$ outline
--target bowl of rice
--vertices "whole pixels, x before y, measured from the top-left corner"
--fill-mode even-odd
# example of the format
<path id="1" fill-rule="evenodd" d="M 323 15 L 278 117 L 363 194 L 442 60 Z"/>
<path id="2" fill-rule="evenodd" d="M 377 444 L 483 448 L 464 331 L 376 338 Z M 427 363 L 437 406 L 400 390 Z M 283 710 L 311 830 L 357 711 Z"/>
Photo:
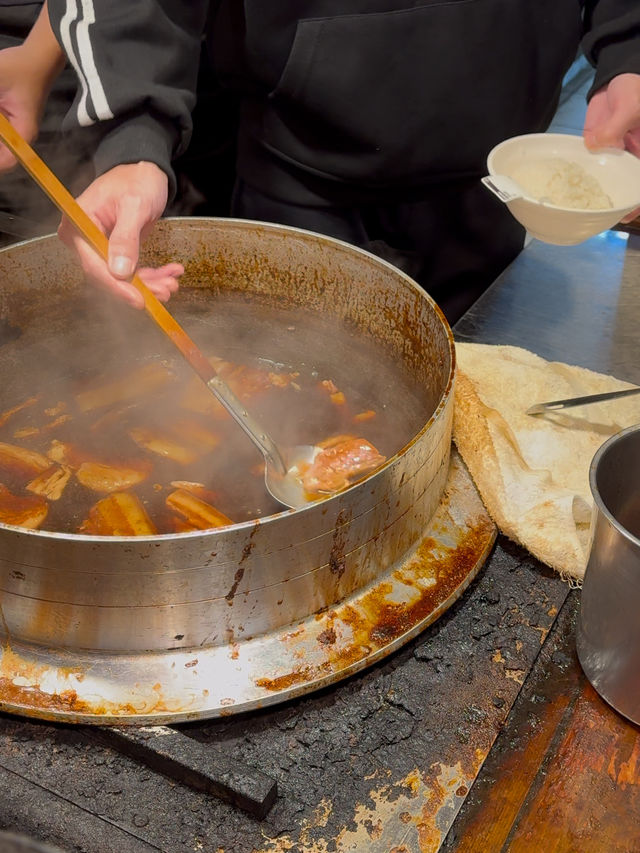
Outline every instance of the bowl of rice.
<path id="1" fill-rule="evenodd" d="M 640 159 L 627 152 L 611 149 L 593 152 L 585 147 L 582 137 L 562 134 L 540 133 L 509 138 L 494 147 L 488 156 L 487 165 L 490 176 L 505 176 L 518 185 L 523 195 L 505 201 L 509 210 L 531 235 L 545 242 L 561 245 L 577 244 L 615 225 L 624 217 L 640 206 Z"/>

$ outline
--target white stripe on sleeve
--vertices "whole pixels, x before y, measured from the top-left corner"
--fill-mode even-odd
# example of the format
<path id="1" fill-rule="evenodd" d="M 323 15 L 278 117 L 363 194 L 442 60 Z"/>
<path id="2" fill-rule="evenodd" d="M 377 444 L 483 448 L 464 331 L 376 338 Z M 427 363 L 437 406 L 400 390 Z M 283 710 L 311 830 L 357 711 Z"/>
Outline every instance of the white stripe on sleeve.
<path id="1" fill-rule="evenodd" d="M 84 17 L 77 22 L 76 35 L 78 46 L 78 54 L 75 52 L 71 35 L 71 27 L 78 17 L 78 6 L 76 0 L 67 0 L 67 8 L 59 26 L 63 47 L 80 81 L 81 93 L 77 109 L 77 118 L 80 126 L 88 126 L 94 123 L 87 109 L 87 100 L 90 95 L 98 120 L 106 120 L 114 117 L 110 109 L 96 67 L 88 31 L 91 24 L 95 23 L 95 14 L 92 0 L 81 0 Z"/>
<path id="2" fill-rule="evenodd" d="M 82 92 L 78 107 L 77 114 L 78 121 L 81 126 L 86 126 L 92 123 L 92 122 L 86 111 L 87 85 L 85 77 L 74 50 L 70 33 L 71 27 L 77 16 L 77 6 L 75 0 L 67 0 L 66 10 L 60 24 L 60 33 L 63 47 L 78 77 L 81 87 Z"/>
<path id="3" fill-rule="evenodd" d="M 89 32 L 90 25 L 95 23 L 95 14 L 92 0 L 82 0 L 83 17 L 78 24 L 76 34 L 81 66 L 85 74 L 89 91 L 98 120 L 108 120 L 114 117 L 107 101 L 103 86 L 96 67 Z"/>

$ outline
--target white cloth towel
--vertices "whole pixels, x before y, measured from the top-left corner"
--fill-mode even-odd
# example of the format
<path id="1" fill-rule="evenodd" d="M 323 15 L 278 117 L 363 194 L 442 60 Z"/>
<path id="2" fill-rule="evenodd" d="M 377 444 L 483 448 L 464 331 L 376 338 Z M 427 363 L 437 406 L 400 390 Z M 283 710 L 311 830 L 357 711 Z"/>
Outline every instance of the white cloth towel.
<path id="1" fill-rule="evenodd" d="M 582 579 L 588 556 L 592 498 L 589 482 L 589 470 L 594 454 L 604 441 L 622 429 L 640 422 L 640 395 L 567 409 L 534 417 L 524 413 L 536 403 L 634 387 L 629 383 L 579 367 L 557 362 L 549 362 L 526 350 L 510 346 L 458 343 L 453 438 L 489 513 L 502 533 L 524 546 L 535 556 L 567 577 Z"/>

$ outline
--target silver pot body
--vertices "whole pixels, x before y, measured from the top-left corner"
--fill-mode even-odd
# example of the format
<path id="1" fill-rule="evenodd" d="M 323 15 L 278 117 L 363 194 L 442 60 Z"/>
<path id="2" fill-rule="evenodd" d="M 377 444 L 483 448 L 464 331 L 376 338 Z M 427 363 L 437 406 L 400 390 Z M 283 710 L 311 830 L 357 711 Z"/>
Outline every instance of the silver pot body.
<path id="1" fill-rule="evenodd" d="M 577 635 L 578 657 L 587 677 L 600 695 L 614 708 L 633 722 L 640 723 L 640 563 L 640 425 L 623 430 L 609 439 L 594 456 L 590 471 L 590 481 L 594 502 L 591 535 L 591 547 L 583 585 Z"/>
<path id="2" fill-rule="evenodd" d="M 305 508 L 210 531 L 146 537 L 99 537 L 28 530 L 0 525 L 0 631 L 22 644 L 101 652 L 149 652 L 230 644 L 293 624 L 364 587 L 410 552 L 438 506 L 448 471 L 453 400 L 454 350 L 451 332 L 438 307 L 415 283 L 387 263 L 343 243 L 296 229 L 235 220 L 179 219 L 160 222 L 146 250 L 148 263 L 186 260 L 186 271 L 181 288 L 184 300 L 196 295 L 200 303 L 228 291 L 259 304 L 321 313 L 359 339 L 369 336 L 422 388 L 422 424 L 408 442 L 373 476 L 338 495 Z M 73 259 L 52 235 L 0 251 L 4 340 L 0 346 L 0 368 L 10 379 L 4 403 L 28 394 L 28 388 L 45 366 L 59 372 L 78 358 L 90 358 L 100 332 L 100 324 L 87 331 L 87 321 L 98 311 L 134 311 L 102 301 L 83 284 Z M 114 343 L 105 330 L 107 346 L 126 351 L 136 335 Z M 152 323 L 142 314 L 134 323 Z M 84 314 L 74 309 L 84 299 Z"/>

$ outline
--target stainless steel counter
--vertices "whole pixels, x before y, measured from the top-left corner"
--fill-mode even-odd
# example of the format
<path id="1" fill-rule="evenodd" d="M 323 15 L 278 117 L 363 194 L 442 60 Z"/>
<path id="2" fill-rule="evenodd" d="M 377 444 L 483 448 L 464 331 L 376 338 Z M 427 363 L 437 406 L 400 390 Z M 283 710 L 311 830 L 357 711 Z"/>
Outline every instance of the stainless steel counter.
<path id="1" fill-rule="evenodd" d="M 575 247 L 560 247 L 532 241 L 517 259 L 458 323 L 454 330 L 457 340 L 521 346 L 549 359 L 576 364 L 640 384 L 640 358 L 638 354 L 638 331 L 640 320 L 640 236 L 611 230 Z"/>

